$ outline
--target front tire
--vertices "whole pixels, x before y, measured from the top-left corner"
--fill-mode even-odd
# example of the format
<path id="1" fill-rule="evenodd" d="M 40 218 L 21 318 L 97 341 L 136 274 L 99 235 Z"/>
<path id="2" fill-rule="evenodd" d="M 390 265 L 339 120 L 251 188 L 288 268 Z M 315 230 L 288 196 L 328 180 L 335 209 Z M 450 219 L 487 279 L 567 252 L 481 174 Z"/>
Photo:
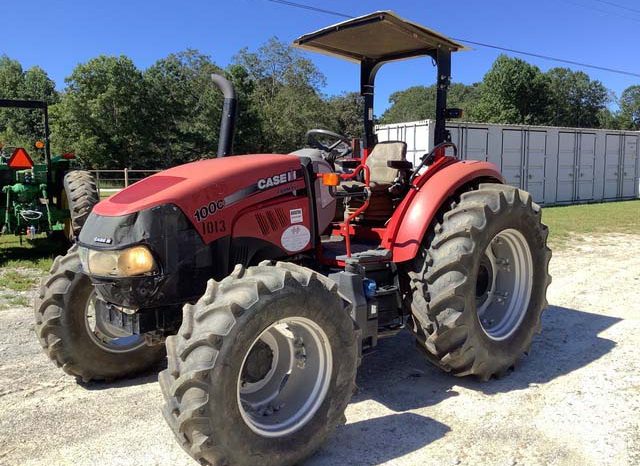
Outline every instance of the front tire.
<path id="1" fill-rule="evenodd" d="M 458 203 L 445 214 L 441 223 L 437 223 L 430 244 L 423 244 L 410 275 L 412 288 L 411 308 L 414 321 L 414 331 L 429 360 L 439 367 L 458 376 L 475 375 L 484 380 L 501 375 L 513 367 L 523 353 L 528 352 L 534 335 L 541 329 L 540 317 L 547 304 L 546 291 L 551 279 L 548 273 L 551 252 L 546 243 L 549 229 L 542 224 L 540 207 L 533 202 L 529 193 L 510 186 L 497 184 L 481 184 L 478 189 L 463 193 Z"/>
<path id="2" fill-rule="evenodd" d="M 121 337 L 100 318 L 99 312 L 104 310 L 97 308 L 94 288 L 88 276 L 83 273 L 77 246 L 73 246 L 65 256 L 59 256 L 55 259 L 49 276 L 42 280 L 38 295 L 35 301 L 35 329 L 39 342 L 49 357 L 68 374 L 87 382 L 91 380 L 110 380 L 132 375 L 150 368 L 159 362 L 165 354 L 163 346 L 146 346 L 140 336 Z"/>
<path id="3" fill-rule="evenodd" d="M 167 339 L 168 369 L 160 373 L 159 381 L 166 402 L 162 412 L 184 449 L 202 465 L 293 465 L 312 454 L 341 421 L 354 389 L 358 357 L 357 333 L 333 282 L 311 270 L 289 263 L 265 264 L 245 269 L 240 266 L 219 284 L 211 280 L 204 295 L 195 306 L 185 305 L 182 325 L 177 335 Z"/>

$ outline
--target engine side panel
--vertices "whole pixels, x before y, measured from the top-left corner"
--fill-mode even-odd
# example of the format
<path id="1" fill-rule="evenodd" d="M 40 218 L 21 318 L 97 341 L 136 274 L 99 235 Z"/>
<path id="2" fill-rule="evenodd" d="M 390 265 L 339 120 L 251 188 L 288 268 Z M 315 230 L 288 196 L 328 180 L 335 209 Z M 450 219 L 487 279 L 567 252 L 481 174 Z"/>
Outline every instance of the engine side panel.
<path id="1" fill-rule="evenodd" d="M 426 232 L 443 203 L 459 189 L 466 184 L 476 179 L 491 179 L 499 183 L 505 182 L 497 167 L 490 163 L 482 161 L 457 161 L 442 168 L 429 175 L 428 171 L 423 175 L 426 179 L 417 181 L 421 188 L 415 190 L 411 190 L 395 211 L 388 224 L 386 232 L 382 242 L 382 246 L 392 251 L 393 261 L 397 263 L 412 260 L 416 255 Z"/>

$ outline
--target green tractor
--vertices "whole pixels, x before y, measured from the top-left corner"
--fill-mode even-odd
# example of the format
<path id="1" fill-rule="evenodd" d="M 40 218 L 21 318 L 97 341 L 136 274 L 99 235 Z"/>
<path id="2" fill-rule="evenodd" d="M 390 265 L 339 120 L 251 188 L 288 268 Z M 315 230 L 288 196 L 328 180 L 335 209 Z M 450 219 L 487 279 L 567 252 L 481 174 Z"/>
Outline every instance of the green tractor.
<path id="1" fill-rule="evenodd" d="M 68 154 L 51 157 L 49 139 L 48 110 L 47 104 L 41 101 L 0 99 L 0 108 L 39 109 L 43 111 L 44 121 L 44 141 L 36 141 L 35 146 L 36 150 L 44 152 L 44 163 L 35 163 L 25 148 L 0 145 L 0 205 L 1 233 L 19 235 L 22 243 L 22 237 L 26 235 L 28 239 L 34 239 L 37 234 L 45 233 L 50 237 L 65 241 L 74 241 L 92 208 L 100 200 L 94 178 L 88 171 L 70 169 L 75 155 Z"/>

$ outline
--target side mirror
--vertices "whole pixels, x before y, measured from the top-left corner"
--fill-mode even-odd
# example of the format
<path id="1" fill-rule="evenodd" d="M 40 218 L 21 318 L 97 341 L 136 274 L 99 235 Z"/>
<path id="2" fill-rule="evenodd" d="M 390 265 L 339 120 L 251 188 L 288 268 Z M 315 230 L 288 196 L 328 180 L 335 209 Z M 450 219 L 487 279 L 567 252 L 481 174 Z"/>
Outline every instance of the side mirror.
<path id="1" fill-rule="evenodd" d="M 390 160 L 388 161 L 387 162 L 387 167 L 398 170 L 405 171 L 412 170 L 413 166 L 412 162 L 404 160 Z"/>

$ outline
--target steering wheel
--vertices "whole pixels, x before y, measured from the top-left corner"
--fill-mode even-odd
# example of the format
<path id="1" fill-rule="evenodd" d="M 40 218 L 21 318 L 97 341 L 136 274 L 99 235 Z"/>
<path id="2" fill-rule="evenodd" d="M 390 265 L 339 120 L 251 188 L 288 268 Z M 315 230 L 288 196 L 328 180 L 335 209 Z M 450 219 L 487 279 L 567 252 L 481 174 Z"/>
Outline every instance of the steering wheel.
<path id="1" fill-rule="evenodd" d="M 321 150 L 326 154 L 325 158 L 335 161 L 335 158 L 344 157 L 351 152 L 351 140 L 347 137 L 325 129 L 312 129 L 306 132 L 307 143 L 312 147 Z M 336 142 L 328 146 L 323 143 L 317 138 L 321 136 L 336 139 Z M 334 156 L 331 155 L 334 150 L 343 143 L 347 147 Z"/>

